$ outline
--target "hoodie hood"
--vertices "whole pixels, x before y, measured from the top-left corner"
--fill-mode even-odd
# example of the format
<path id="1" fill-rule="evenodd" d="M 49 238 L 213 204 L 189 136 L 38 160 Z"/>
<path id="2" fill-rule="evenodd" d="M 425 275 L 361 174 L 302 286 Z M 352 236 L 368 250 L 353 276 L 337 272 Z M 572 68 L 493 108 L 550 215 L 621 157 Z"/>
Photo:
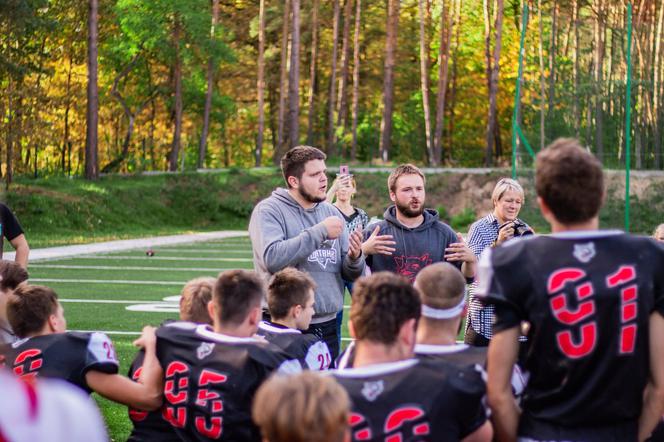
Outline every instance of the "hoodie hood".
<path id="1" fill-rule="evenodd" d="M 384 220 L 396 227 L 402 230 L 414 231 L 415 232 L 425 230 L 429 228 L 434 224 L 439 221 L 439 215 L 437 211 L 433 209 L 427 208 L 423 211 L 424 220 L 421 224 L 413 228 L 407 227 L 400 223 L 396 217 L 396 205 L 391 205 L 393 206 L 388 207 L 384 213 Z"/>

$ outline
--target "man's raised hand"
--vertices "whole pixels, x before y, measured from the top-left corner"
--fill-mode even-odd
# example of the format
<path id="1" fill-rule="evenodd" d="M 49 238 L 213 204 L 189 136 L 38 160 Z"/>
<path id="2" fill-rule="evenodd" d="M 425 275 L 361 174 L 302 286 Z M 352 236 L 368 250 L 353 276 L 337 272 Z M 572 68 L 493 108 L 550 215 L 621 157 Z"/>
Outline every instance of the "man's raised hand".
<path id="1" fill-rule="evenodd" d="M 362 250 L 365 255 L 379 254 L 386 255 L 391 255 L 395 250 L 394 246 L 396 245 L 392 235 L 377 235 L 380 231 L 380 226 L 376 226 L 372 233 L 362 245 Z"/>
<path id="2" fill-rule="evenodd" d="M 335 239 L 339 237 L 342 233 L 345 227 L 344 223 L 339 216 L 329 216 L 322 221 L 322 224 L 326 227 L 327 233 L 327 239 Z"/>
<path id="3" fill-rule="evenodd" d="M 361 229 L 359 227 L 349 235 L 349 244 L 348 255 L 351 259 L 356 260 L 361 256 L 362 250 L 362 239 L 363 237 Z"/>

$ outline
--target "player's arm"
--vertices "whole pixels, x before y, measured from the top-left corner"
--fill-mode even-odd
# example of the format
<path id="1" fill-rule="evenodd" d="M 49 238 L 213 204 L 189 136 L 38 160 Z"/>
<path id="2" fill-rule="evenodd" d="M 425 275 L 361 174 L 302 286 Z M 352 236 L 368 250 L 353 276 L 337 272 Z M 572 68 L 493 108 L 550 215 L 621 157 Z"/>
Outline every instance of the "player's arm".
<path id="1" fill-rule="evenodd" d="M 21 234 L 11 240 L 10 239 L 10 243 L 15 250 L 15 261 L 23 267 L 27 268 L 29 252 L 29 246 L 24 234 Z"/>
<path id="2" fill-rule="evenodd" d="M 163 372 L 156 356 L 156 343 L 155 328 L 145 326 L 143 334 L 134 344 L 144 347 L 145 353 L 141 374 L 137 383 L 117 373 L 113 375 L 91 370 L 86 373 L 86 381 L 89 387 L 101 395 L 112 401 L 120 403 L 139 410 L 151 411 L 160 407 L 162 403 L 163 379 Z"/>
<path id="3" fill-rule="evenodd" d="M 487 391 L 489 407 L 492 411 L 493 424 L 498 442 L 512 442 L 516 441 L 519 417 L 520 413 L 512 392 L 511 379 L 514 365 L 517 359 L 519 347 L 518 340 L 521 329 L 517 326 L 500 331 L 494 334 L 489 345 L 487 361 L 488 371 Z"/>
<path id="4" fill-rule="evenodd" d="M 462 442 L 491 442 L 493 437 L 493 427 L 488 419 L 485 423 L 472 433 L 462 439 Z"/>
<path id="5" fill-rule="evenodd" d="M 650 377 L 645 389 L 644 398 L 644 402 L 639 422 L 639 441 L 644 441 L 649 437 L 655 427 L 661 419 L 664 412 L 664 342 L 661 338 L 664 334 L 664 318 L 660 313 L 656 312 L 651 314 L 649 321 L 649 338 L 650 368 Z"/>

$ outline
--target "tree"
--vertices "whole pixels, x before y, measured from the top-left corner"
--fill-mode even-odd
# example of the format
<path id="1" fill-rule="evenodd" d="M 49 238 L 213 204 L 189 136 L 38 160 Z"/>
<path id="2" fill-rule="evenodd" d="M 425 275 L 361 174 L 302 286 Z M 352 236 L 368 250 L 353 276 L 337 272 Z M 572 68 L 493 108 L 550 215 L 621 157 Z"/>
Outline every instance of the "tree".
<path id="1" fill-rule="evenodd" d="M 425 129 L 426 148 L 428 161 L 431 166 L 437 164 L 433 151 L 431 125 L 431 115 L 429 103 L 430 86 L 429 75 L 429 50 L 428 39 L 426 35 L 426 27 L 428 23 L 428 18 L 425 11 L 423 0 L 418 0 L 420 40 L 420 78 Z M 441 33 L 444 31 L 441 28 Z"/>
<path id="2" fill-rule="evenodd" d="M 182 61 L 180 49 L 181 39 L 181 23 L 179 15 L 175 13 L 173 20 L 172 42 L 174 55 L 172 72 L 173 78 L 174 102 L 173 118 L 174 122 L 171 149 L 168 156 L 168 171 L 176 171 L 178 166 L 178 161 L 181 145 L 181 140 L 183 113 L 182 80 Z"/>
<path id="3" fill-rule="evenodd" d="M 260 0 L 259 9 L 259 29 L 258 38 L 259 42 L 258 65 L 257 95 L 258 105 L 258 127 L 255 152 L 254 154 L 255 162 L 255 167 L 260 167 L 262 162 L 263 139 L 264 133 L 264 101 L 265 79 L 265 0 Z"/>
<path id="4" fill-rule="evenodd" d="M 385 162 L 388 160 L 391 147 L 392 122 L 394 102 L 394 69 L 396 62 L 396 53 L 400 0 L 388 0 L 388 11 L 387 28 L 383 91 L 383 113 L 381 122 L 380 155 L 381 159 Z"/>
<path id="5" fill-rule="evenodd" d="M 436 121 L 435 132 L 433 140 L 433 152 L 434 164 L 438 165 L 442 162 L 444 157 L 443 150 L 443 138 L 444 118 L 447 88 L 448 82 L 449 57 L 451 36 L 453 31 L 455 12 L 449 8 L 445 8 L 445 0 L 441 0 L 440 42 L 438 61 L 438 78 L 438 86 L 436 112 Z M 448 20 L 446 22 L 446 15 L 449 15 Z"/>
<path id="6" fill-rule="evenodd" d="M 307 139 L 307 145 L 314 145 L 315 115 L 316 117 L 315 99 L 317 87 L 317 69 L 318 47 L 318 22 L 319 0 L 313 0 L 311 27 L 312 38 L 311 49 L 310 74 L 308 104 L 308 116 Z"/>
<path id="7" fill-rule="evenodd" d="M 490 166 L 493 164 L 494 147 L 497 142 L 496 132 L 497 124 L 497 95 L 498 85 L 499 67 L 502 39 L 502 28 L 504 8 L 504 0 L 497 0 L 497 7 L 495 13 L 495 38 L 493 56 L 490 79 L 489 94 L 489 107 L 486 138 L 486 142 L 485 165 Z"/>
<path id="8" fill-rule="evenodd" d="M 215 79 L 215 59 L 213 52 L 208 56 L 207 75 L 207 86 L 204 109 L 203 122 L 199 144 L 197 167 L 200 168 L 204 167 L 206 154 L 207 142 L 212 104 L 213 91 Z M 212 0 L 212 14 L 210 36 L 211 41 L 214 42 L 215 38 L 215 32 L 218 24 L 219 16 L 219 0 Z"/>
<path id="9" fill-rule="evenodd" d="M 356 0 L 355 25 L 354 29 L 353 64 L 353 82 L 352 105 L 352 133 L 351 156 L 351 160 L 355 160 L 357 152 L 357 130 L 359 106 L 360 65 L 360 41 L 359 41 L 361 21 L 361 0 Z"/>
<path id="10" fill-rule="evenodd" d="M 287 96 L 288 66 L 288 52 L 289 30 L 290 6 L 292 0 L 285 0 L 283 4 L 283 17 L 281 43 L 281 54 L 280 75 L 279 96 L 277 145 L 275 147 L 275 153 L 273 156 L 273 161 L 277 166 L 285 151 L 284 147 L 285 129 L 286 101 Z"/>
<path id="11" fill-rule="evenodd" d="M 337 58 L 338 40 L 339 28 L 339 19 L 340 11 L 339 0 L 333 0 L 333 29 L 332 52 L 330 75 L 330 82 L 328 100 L 328 110 L 327 114 L 328 120 L 326 147 L 327 152 L 329 153 L 333 152 L 336 143 L 335 138 L 335 123 L 334 119 L 335 103 L 335 92 L 336 80 Z"/>
<path id="12" fill-rule="evenodd" d="M 288 120 L 289 122 L 288 147 L 291 148 L 299 144 L 299 64 L 300 30 L 300 0 L 291 0 L 292 4 L 292 20 L 291 49 L 290 54 L 291 56 L 289 78 L 289 107 Z"/>
<path id="13" fill-rule="evenodd" d="M 339 80 L 338 95 L 338 103 L 337 126 L 342 128 L 346 133 L 348 108 L 347 91 L 349 76 L 350 54 L 350 31 L 352 15 L 352 0 L 346 0 L 344 7 L 344 23 L 342 37 L 342 58 L 341 75 Z"/>
<path id="14" fill-rule="evenodd" d="M 99 109 L 98 84 L 98 0 L 89 0 L 88 29 L 88 77 L 86 127 L 87 127 L 85 149 L 85 178 L 91 180 L 96 180 L 98 177 L 98 116 Z"/>

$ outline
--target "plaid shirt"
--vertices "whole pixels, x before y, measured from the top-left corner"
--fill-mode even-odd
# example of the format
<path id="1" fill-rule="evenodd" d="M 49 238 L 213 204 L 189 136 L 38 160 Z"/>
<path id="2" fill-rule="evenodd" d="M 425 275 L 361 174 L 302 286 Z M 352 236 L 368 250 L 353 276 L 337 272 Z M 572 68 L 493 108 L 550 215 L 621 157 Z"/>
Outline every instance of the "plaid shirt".
<path id="1" fill-rule="evenodd" d="M 474 282 L 468 286 L 469 300 L 469 305 L 467 317 L 467 323 L 471 327 L 479 334 L 489 339 L 492 337 L 492 326 L 494 315 L 494 307 L 491 305 L 486 305 L 474 295 L 478 282 Z M 491 213 L 472 224 L 469 230 L 467 241 L 469 248 L 473 251 L 479 262 L 479 257 L 486 247 L 490 247 L 494 241 L 498 238 L 499 224 L 493 213 Z"/>

